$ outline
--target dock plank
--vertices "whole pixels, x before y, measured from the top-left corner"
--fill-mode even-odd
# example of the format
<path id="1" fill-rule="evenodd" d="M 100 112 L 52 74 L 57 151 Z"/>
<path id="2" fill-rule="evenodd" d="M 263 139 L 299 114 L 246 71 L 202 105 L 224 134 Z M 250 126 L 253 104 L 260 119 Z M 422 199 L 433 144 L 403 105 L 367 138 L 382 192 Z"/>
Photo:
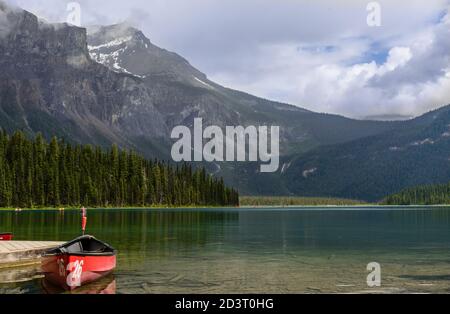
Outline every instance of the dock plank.
<path id="1" fill-rule="evenodd" d="M 42 254 L 47 250 L 60 246 L 64 242 L 60 242 L 32 241 L 0 241 L 0 269 L 10 267 L 24 265 L 28 265 L 35 262 L 36 263 L 40 262 L 40 258 Z"/>

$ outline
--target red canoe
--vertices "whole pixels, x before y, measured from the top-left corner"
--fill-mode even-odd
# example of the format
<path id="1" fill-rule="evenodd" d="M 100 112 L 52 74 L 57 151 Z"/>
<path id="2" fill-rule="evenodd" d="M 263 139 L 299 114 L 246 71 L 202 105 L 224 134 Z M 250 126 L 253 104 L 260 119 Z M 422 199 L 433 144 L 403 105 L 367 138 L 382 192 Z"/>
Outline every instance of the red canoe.
<path id="1" fill-rule="evenodd" d="M 0 233 L 0 241 L 11 241 L 13 237 L 13 234 L 11 233 Z"/>
<path id="2" fill-rule="evenodd" d="M 109 245 L 91 236 L 82 236 L 55 249 L 48 251 L 43 255 L 42 268 L 46 280 L 66 290 L 70 291 L 89 283 L 104 277 L 113 272 L 116 265 L 116 250 Z"/>

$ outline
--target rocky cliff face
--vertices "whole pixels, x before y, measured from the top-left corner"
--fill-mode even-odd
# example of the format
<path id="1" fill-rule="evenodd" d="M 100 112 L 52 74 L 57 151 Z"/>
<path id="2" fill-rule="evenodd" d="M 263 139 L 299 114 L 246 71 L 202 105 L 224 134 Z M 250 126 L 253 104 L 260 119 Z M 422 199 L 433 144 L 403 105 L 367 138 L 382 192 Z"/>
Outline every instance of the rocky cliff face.
<path id="1" fill-rule="evenodd" d="M 101 144 L 117 143 L 129 147 L 139 146 L 137 140 L 145 136 L 148 140 L 167 138 L 168 130 L 163 118 L 152 102 L 151 96 L 140 78 L 113 71 L 91 59 L 88 51 L 86 30 L 65 24 L 49 24 L 41 21 L 31 13 L 18 9 L 12 10 L 1 4 L 2 36 L 0 40 L 0 119 L 3 128 L 10 130 L 23 129 L 31 133 L 42 132 L 47 135 L 59 135 L 73 140 Z"/>

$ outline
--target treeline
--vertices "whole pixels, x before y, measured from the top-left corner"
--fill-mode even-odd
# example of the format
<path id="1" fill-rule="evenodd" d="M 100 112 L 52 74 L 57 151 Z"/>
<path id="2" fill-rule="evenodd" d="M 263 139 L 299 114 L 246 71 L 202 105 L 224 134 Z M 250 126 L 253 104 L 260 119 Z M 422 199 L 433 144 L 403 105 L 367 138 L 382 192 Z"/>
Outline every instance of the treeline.
<path id="1" fill-rule="evenodd" d="M 399 193 L 386 197 L 382 202 L 382 204 L 387 205 L 445 205 L 450 204 L 450 183 L 446 184 L 420 186 L 406 189 Z"/>
<path id="2" fill-rule="evenodd" d="M 30 140 L 20 131 L 11 136 L 0 131 L 0 207 L 26 207 L 30 208 L 76 206 L 108 207 L 159 206 L 235 206 L 239 204 L 239 194 L 233 189 L 226 187 L 222 179 L 217 179 L 207 174 L 204 169 L 194 170 L 187 163 L 175 168 L 163 162 L 147 160 L 132 151 L 124 151 L 115 146 L 108 150 L 88 145 L 72 145 L 54 138 L 48 144 L 41 134 Z"/>
<path id="3" fill-rule="evenodd" d="M 362 205 L 363 202 L 355 200 L 332 198 L 308 197 L 290 197 L 262 196 L 244 196 L 240 198 L 240 205 L 243 206 L 345 206 Z"/>

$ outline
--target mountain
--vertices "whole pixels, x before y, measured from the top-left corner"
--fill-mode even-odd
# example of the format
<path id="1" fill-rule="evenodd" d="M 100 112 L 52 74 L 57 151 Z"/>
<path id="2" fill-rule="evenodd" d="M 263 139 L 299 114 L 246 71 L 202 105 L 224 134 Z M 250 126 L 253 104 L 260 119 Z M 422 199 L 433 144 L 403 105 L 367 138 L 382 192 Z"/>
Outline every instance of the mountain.
<path id="1" fill-rule="evenodd" d="M 182 57 L 176 54 L 160 48 L 152 44 L 150 40 L 140 31 L 124 23 L 108 26 L 97 26 L 89 27 L 88 32 L 88 47 L 92 58 L 98 62 L 107 66 L 119 72 L 128 73 L 144 78 L 156 80 L 161 79 L 168 81 L 176 81 L 198 87 L 213 85 L 205 75 L 190 65 L 188 61 Z"/>
<path id="2" fill-rule="evenodd" d="M 363 120 L 367 120 L 386 121 L 403 121 L 410 120 L 414 118 L 413 116 L 402 115 L 394 114 L 382 114 L 380 115 L 376 115 L 366 116 L 361 119 Z"/>
<path id="3" fill-rule="evenodd" d="M 340 145 L 334 145 L 320 148 L 304 155 L 293 162 L 289 171 L 282 180 L 289 185 L 291 192 L 306 195 L 343 197 L 373 201 L 378 201 L 386 196 L 400 191 L 406 188 L 421 185 L 448 183 L 450 179 L 450 106 L 446 106 L 415 119 L 403 122 L 391 130 L 381 134 L 357 140 Z"/>
<path id="4" fill-rule="evenodd" d="M 133 76 L 115 72 L 91 59 L 87 46 L 86 30 L 65 24 L 49 24 L 40 20 L 34 15 L 26 11 L 11 8 L 0 2 L 1 35 L 0 41 L 0 123 L 2 128 L 12 132 L 19 129 L 31 134 L 41 132 L 48 137 L 56 135 L 81 143 L 106 144 L 114 142 L 126 147 L 138 147 L 139 139 L 144 136 L 151 141 L 167 138 L 168 130 L 163 117 L 153 104 L 151 95 L 141 80 Z"/>
<path id="5" fill-rule="evenodd" d="M 88 28 L 88 41 L 91 58 L 117 72 L 131 74 L 142 79 L 152 96 L 153 103 L 165 118 L 165 122 L 169 129 L 177 125 L 193 126 L 193 118 L 202 117 L 205 125 L 217 125 L 223 127 L 230 125 L 279 125 L 281 130 L 281 152 L 284 165 L 280 168 L 287 172 L 291 159 L 318 146 L 349 142 L 356 139 L 381 133 L 394 127 L 396 123 L 388 122 L 366 121 L 354 120 L 334 115 L 316 113 L 297 107 L 260 98 L 241 92 L 226 88 L 209 80 L 206 75 L 193 67 L 182 57 L 174 53 L 157 47 L 140 31 L 126 24 Z M 235 184 L 243 194 L 282 194 L 289 193 L 289 189 L 282 185 L 280 172 L 276 174 L 263 174 L 259 173 L 257 164 L 247 163 L 217 163 L 209 169 L 224 177 L 228 183 Z"/>
<path id="6" fill-rule="evenodd" d="M 169 128 L 179 125 L 192 126 L 193 118 L 202 117 L 207 125 L 217 125 L 223 127 L 229 125 L 262 125 L 266 124 L 279 125 L 282 131 L 282 140 L 283 154 L 287 155 L 291 152 L 303 151 L 317 145 L 339 143 L 379 133 L 392 127 L 392 123 L 353 120 L 338 116 L 316 113 L 294 106 L 262 99 L 248 94 L 226 88 L 209 80 L 206 75 L 193 67 L 182 57 L 174 53 L 157 47 L 140 31 L 126 24 L 88 28 L 88 41 L 91 58 L 119 73 L 127 73 L 141 78 L 150 91 L 153 102 L 158 110 L 162 113 Z"/>

